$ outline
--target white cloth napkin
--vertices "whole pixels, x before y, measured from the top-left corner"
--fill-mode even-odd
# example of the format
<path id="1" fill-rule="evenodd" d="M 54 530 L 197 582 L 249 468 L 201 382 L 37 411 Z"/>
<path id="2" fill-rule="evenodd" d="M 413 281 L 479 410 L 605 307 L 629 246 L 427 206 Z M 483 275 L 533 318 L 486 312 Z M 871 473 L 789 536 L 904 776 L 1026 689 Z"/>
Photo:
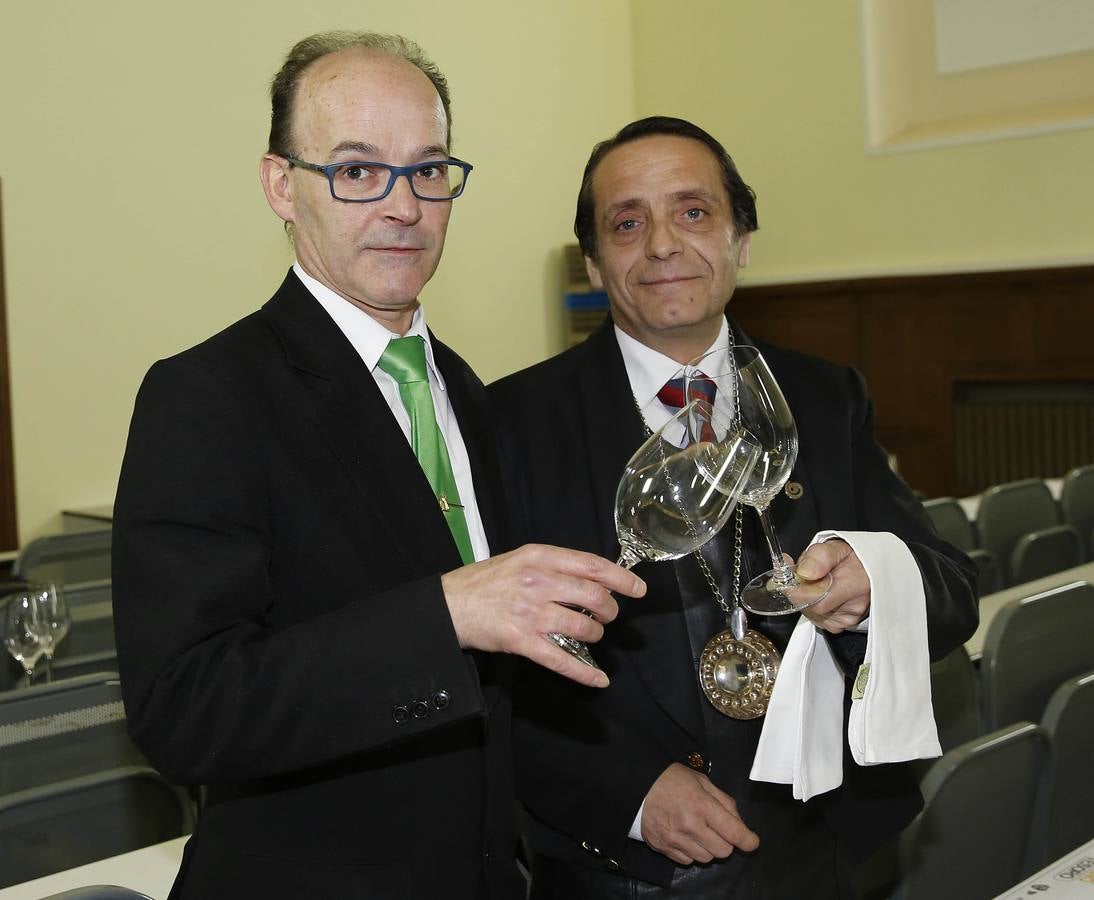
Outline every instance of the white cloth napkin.
<path id="1" fill-rule="evenodd" d="M 865 661 L 856 680 L 848 726 L 848 741 L 855 762 L 861 766 L 941 756 L 931 699 L 925 599 L 921 573 L 907 546 L 892 533 L 823 531 L 814 536 L 812 544 L 836 537 L 847 542 L 859 557 L 872 585 Z M 841 785 L 843 776 L 842 721 L 844 678 L 822 633 L 803 615 L 794 629 L 782 662 L 761 733 L 750 779 L 793 785 L 793 797 L 804 801 Z"/>

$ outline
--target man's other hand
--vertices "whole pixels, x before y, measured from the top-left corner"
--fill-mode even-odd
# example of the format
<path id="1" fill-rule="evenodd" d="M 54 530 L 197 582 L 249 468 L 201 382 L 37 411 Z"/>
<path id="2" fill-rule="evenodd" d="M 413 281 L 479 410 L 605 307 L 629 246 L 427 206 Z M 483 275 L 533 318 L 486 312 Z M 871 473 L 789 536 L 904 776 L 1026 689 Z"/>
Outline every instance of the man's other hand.
<path id="1" fill-rule="evenodd" d="M 817 580 L 831 573 L 833 583 L 828 596 L 813 606 L 803 610 L 803 614 L 820 628 L 833 634 L 838 634 L 859 624 L 869 613 L 871 599 L 869 578 L 853 549 L 845 541 L 834 539 L 809 546 L 799 559 L 797 569 L 799 576 L 806 580 Z"/>
<path id="2" fill-rule="evenodd" d="M 759 847 L 759 838 L 741 819 L 734 799 L 713 785 L 707 776 L 692 770 L 679 763 L 672 763 L 658 778 L 646 796 L 642 812 L 641 830 L 645 844 L 681 865 L 710 862 L 714 859 L 727 857 L 736 849 L 751 851 Z"/>

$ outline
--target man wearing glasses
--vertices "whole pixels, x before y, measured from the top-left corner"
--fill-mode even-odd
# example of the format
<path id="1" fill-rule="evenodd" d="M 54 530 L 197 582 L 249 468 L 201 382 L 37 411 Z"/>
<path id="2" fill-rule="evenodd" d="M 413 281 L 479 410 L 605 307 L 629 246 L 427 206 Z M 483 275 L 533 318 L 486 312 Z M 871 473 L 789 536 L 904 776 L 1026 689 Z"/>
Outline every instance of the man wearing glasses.
<path id="1" fill-rule="evenodd" d="M 439 263 L 453 201 L 463 194 L 472 166 L 449 156 L 449 97 L 445 78 L 412 42 L 392 36 L 338 33 L 311 37 L 294 47 L 273 83 L 270 148 L 261 161 L 261 180 L 270 204 L 291 233 L 297 260 L 273 298 L 258 311 L 200 345 L 152 367 L 138 396 L 115 507 L 114 595 L 121 674 L 132 736 L 153 763 L 175 783 L 206 785 L 208 798 L 172 897 L 520 897 L 524 889 L 514 864 L 505 654 L 519 654 L 588 686 L 604 686 L 607 677 L 575 660 L 543 636 L 559 630 L 595 642 L 617 611 L 610 591 L 636 597 L 642 581 L 596 556 L 550 547 L 526 547 L 506 554 L 506 527 L 481 384 L 464 362 L 429 333 L 418 297 Z"/>

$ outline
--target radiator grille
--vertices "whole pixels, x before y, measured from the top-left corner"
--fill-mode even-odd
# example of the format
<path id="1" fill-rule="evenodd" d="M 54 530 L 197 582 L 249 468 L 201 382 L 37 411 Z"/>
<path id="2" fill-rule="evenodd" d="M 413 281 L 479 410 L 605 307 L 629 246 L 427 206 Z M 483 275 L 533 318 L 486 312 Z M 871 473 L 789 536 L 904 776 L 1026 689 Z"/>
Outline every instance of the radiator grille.
<path id="1" fill-rule="evenodd" d="M 1020 479 L 1058 477 L 1074 467 L 1094 462 L 1094 385 L 1048 383 L 1015 385 L 962 384 L 956 388 L 954 421 L 956 477 L 960 494 L 976 493 L 990 486 Z"/>

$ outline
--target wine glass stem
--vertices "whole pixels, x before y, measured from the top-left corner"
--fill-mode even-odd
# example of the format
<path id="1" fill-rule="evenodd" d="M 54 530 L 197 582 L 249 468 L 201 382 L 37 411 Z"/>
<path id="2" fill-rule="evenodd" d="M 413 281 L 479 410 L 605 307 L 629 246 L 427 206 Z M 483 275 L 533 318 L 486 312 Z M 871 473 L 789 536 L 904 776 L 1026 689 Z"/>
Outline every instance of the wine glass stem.
<path id="1" fill-rule="evenodd" d="M 51 683 L 53 679 L 52 668 L 52 654 L 45 654 L 45 675 L 46 683 Z"/>
<path id="2" fill-rule="evenodd" d="M 787 564 L 767 507 L 757 510 L 773 564 L 773 581 L 782 586 L 787 587 L 796 583 L 793 568 Z"/>
<path id="3" fill-rule="evenodd" d="M 623 546 L 621 549 L 620 555 L 616 563 L 619 567 L 629 570 L 641 560 L 641 556 L 629 547 Z"/>

